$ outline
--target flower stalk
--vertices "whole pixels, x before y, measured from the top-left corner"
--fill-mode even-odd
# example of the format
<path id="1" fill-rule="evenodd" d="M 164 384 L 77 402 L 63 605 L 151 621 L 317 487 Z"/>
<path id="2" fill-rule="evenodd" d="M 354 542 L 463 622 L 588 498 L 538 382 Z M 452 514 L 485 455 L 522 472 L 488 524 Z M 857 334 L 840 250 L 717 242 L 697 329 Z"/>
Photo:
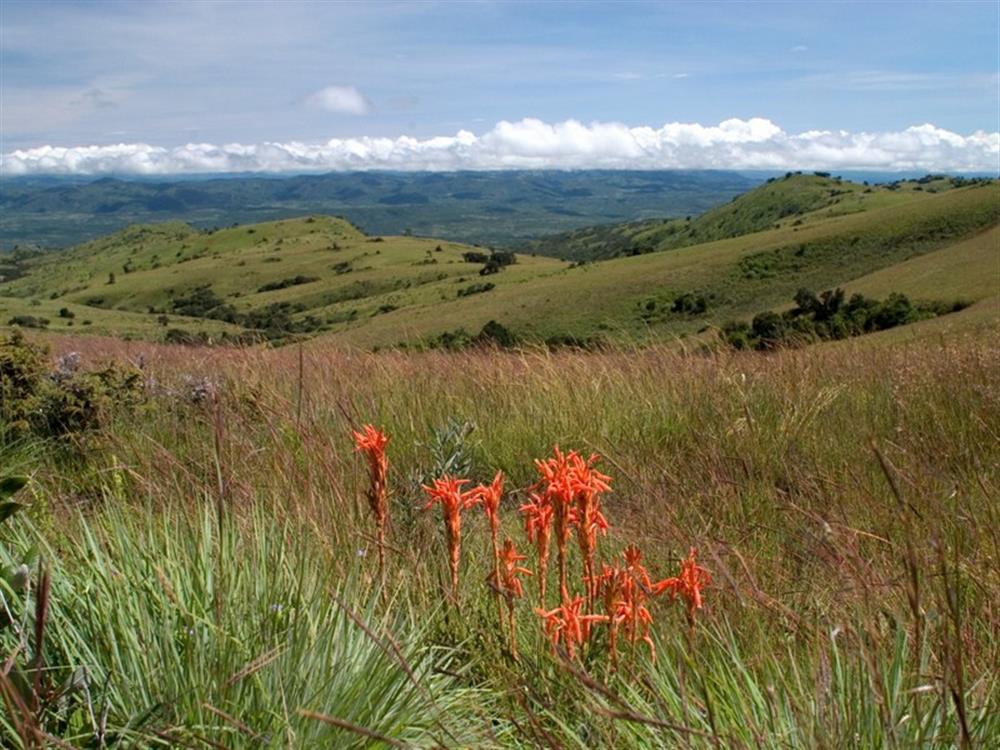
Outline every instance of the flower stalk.
<path id="1" fill-rule="evenodd" d="M 384 582 L 385 570 L 385 537 L 388 520 L 388 502 L 387 479 L 388 463 L 385 450 L 390 439 L 384 433 L 370 424 L 365 424 L 360 431 L 354 431 L 353 435 L 357 452 L 363 453 L 368 464 L 369 484 L 366 495 L 375 524 L 380 576 Z"/>
<path id="2" fill-rule="evenodd" d="M 461 540 L 461 512 L 475 503 L 476 499 L 474 491 L 463 492 L 461 488 L 468 483 L 469 479 L 461 479 L 446 474 L 443 478 L 433 480 L 432 486 L 422 486 L 429 499 L 424 509 L 429 509 L 436 503 L 441 504 L 449 556 L 449 563 L 451 578 L 451 593 L 453 600 L 457 605 L 459 590 L 459 571 Z"/>

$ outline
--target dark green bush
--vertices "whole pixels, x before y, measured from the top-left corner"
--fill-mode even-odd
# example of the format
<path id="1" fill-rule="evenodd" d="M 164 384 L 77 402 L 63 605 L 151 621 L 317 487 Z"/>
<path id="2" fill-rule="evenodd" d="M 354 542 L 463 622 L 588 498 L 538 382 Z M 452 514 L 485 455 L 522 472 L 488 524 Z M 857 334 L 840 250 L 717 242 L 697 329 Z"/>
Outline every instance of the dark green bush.
<path id="1" fill-rule="evenodd" d="M 721 338 L 732 348 L 767 350 L 783 347 L 798 346 L 818 340 L 835 340 L 891 328 L 925 318 L 951 313 L 969 306 L 966 301 L 914 303 L 905 295 L 893 292 L 883 301 L 868 298 L 856 293 L 845 303 L 845 292 L 839 289 L 823 291 L 819 296 L 807 289 L 800 289 L 795 296 L 796 307 L 784 313 L 765 311 L 755 316 L 750 324 L 739 322 L 726 324 L 721 331 Z"/>
<path id="2" fill-rule="evenodd" d="M 31 328 L 42 329 L 48 327 L 49 319 L 30 315 L 18 315 L 9 319 L 8 325 L 26 328 Z"/>
<path id="3" fill-rule="evenodd" d="M 282 289 L 290 287 L 314 282 L 319 280 L 320 277 L 300 275 L 294 277 L 288 278 L 278 281 L 267 283 L 259 287 L 257 291 L 261 293 Z"/>
<path id="4" fill-rule="evenodd" d="M 708 307 L 708 303 L 705 297 L 701 295 L 695 295 L 691 293 L 683 293 L 674 299 L 671 309 L 673 313 L 692 315 L 696 315 L 705 313 Z"/>
<path id="5" fill-rule="evenodd" d="M 458 290 L 457 295 L 459 297 L 464 297 L 486 292 L 495 288 L 495 284 L 487 282 L 485 283 L 473 284 Z"/>
<path id="6" fill-rule="evenodd" d="M 516 337 L 513 332 L 501 324 L 494 320 L 490 320 L 483 327 L 478 335 L 474 338 L 474 343 L 494 345 L 503 348 L 510 348 L 516 346 L 518 342 Z"/>
<path id="7" fill-rule="evenodd" d="M 70 354 L 59 359 L 53 367 L 46 347 L 28 341 L 16 332 L 0 343 L 0 423 L 3 427 L 0 437 L 29 433 L 44 437 L 63 437 L 92 431 L 104 426 L 115 408 L 132 408 L 144 398 L 144 383 L 142 373 L 135 368 L 113 364 L 101 370 L 80 370 L 78 355 Z"/>

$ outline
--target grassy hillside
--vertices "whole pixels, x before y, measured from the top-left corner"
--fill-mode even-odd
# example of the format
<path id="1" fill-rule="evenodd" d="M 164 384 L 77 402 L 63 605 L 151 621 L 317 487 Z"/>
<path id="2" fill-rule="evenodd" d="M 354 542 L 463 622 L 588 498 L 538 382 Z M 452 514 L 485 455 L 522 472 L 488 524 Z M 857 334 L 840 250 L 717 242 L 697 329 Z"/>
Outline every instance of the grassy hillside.
<path id="1" fill-rule="evenodd" d="M 160 339 L 171 328 L 218 334 L 246 329 L 325 334 L 341 345 L 368 347 L 432 341 L 461 329 L 472 335 L 493 319 L 523 340 L 594 339 L 641 341 L 681 336 L 786 304 L 801 286 L 820 291 L 837 285 L 874 295 L 897 291 L 941 301 L 976 301 L 991 295 L 989 267 L 997 263 L 996 227 L 1000 218 L 1000 183 L 954 188 L 947 182 L 873 191 L 855 184 L 829 203 L 828 177 L 794 176 L 765 185 L 726 207 L 694 220 L 688 233 L 727 234 L 752 226 L 755 209 L 766 214 L 769 229 L 658 252 L 579 265 L 543 256 L 517 255 L 515 262 L 485 276 L 487 249 L 415 237 L 368 237 L 341 218 L 311 217 L 205 232 L 180 223 L 137 227 L 66 251 L 22 259 L 0 289 L 0 324 L 17 315 L 43 313 L 54 330 L 78 329 L 84 317 L 103 330 Z M 810 187 L 797 204 L 814 210 L 770 223 L 779 198 L 800 183 Z M 705 300 L 704 311 L 675 312 L 675 300 L 686 293 Z M 57 317 L 64 306 L 77 317 Z M 191 315 L 205 321 L 195 327 Z"/>
<path id="2" fill-rule="evenodd" d="M 427 305 L 508 286 L 566 266 L 555 259 L 523 257 L 500 273 L 480 276 L 485 263 L 465 261 L 465 253 L 485 254 L 490 251 L 465 245 L 411 237 L 368 237 L 343 220 L 327 217 L 309 217 L 205 232 L 183 224 L 142 225 L 61 253 L 48 254 L 25 261 L 20 269 L 21 276 L 0 287 L 7 309 L 47 311 L 67 304 L 75 312 L 93 309 L 106 331 L 114 327 L 116 315 L 123 331 L 135 332 L 141 316 L 146 320 L 145 334 L 156 337 L 158 328 L 189 325 L 180 302 L 208 288 L 221 304 L 240 314 L 266 315 L 270 311 L 283 311 L 296 321 L 314 320 L 309 333 L 363 321 L 398 308 Z M 53 319 L 49 326 L 65 326 L 65 320 Z"/>
<path id="3" fill-rule="evenodd" d="M 639 341 L 694 333 L 709 324 L 717 324 L 787 303 L 799 288 L 827 289 L 935 250 L 941 250 L 996 225 L 1000 218 L 1000 185 L 986 185 L 956 190 L 924 199 L 842 216 L 835 216 L 740 237 L 656 253 L 567 268 L 502 289 L 476 300 L 454 300 L 372 320 L 364 327 L 346 328 L 334 337 L 359 346 L 368 343 L 392 344 L 464 325 L 472 331 L 493 318 L 527 337 L 539 339 L 567 334 Z M 706 296 L 709 305 L 705 315 L 673 314 L 672 302 L 685 291 Z M 979 245 L 983 264 L 990 263 L 1000 250 L 986 242 Z M 970 299 L 986 292 L 979 286 L 958 296 Z"/>
<path id="4" fill-rule="evenodd" d="M 697 217 L 668 218 L 588 227 L 543 238 L 529 244 L 531 249 L 543 254 L 575 260 L 597 260 L 676 248 L 744 235 L 789 225 L 795 226 L 835 216 L 905 203 L 967 185 L 970 180 L 935 176 L 880 185 L 852 182 L 822 173 L 811 174 L 789 173 L 781 178 L 771 178 L 767 183 Z"/>

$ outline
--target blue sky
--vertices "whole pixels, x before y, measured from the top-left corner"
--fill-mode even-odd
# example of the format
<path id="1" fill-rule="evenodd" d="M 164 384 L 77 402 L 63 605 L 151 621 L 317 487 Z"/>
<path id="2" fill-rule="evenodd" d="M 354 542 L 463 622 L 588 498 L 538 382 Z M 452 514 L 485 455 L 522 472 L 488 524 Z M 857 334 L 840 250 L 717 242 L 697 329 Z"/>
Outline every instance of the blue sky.
<path id="1" fill-rule="evenodd" d="M 708 128 L 730 119 L 764 118 L 791 136 L 812 131 L 894 133 L 927 123 L 960 136 L 999 131 L 998 58 L 1000 11 L 996 2 L 773 3 L 375 2 L 27 2 L 2 0 L 1 153 L 40 148 L 148 144 L 168 150 L 189 144 L 321 143 L 330 139 L 451 137 L 463 130 L 481 137 L 502 122 L 518 123 L 528 117 L 553 126 L 569 120 L 659 129 L 666 123 L 696 123 Z M 979 143 L 979 160 L 993 158 L 992 145 Z"/>

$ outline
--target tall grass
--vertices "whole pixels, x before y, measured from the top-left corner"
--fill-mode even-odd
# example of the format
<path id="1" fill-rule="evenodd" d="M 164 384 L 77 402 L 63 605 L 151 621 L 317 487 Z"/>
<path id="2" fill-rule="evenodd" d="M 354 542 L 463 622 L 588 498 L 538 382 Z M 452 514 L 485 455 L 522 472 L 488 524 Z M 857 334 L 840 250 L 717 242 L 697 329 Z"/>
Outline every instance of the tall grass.
<path id="1" fill-rule="evenodd" d="M 53 581 L 45 661 L 55 682 L 87 669 L 86 691 L 74 693 L 74 718 L 45 725 L 74 745 L 92 741 L 106 709 L 106 741 L 167 744 L 300 747 L 397 742 L 407 745 L 615 747 L 987 747 L 1000 740 L 998 681 L 1000 602 L 1000 349 L 993 340 L 975 338 L 874 350 L 858 343 L 770 355 L 687 356 L 663 349 L 589 353 L 347 354 L 307 344 L 299 383 L 297 352 L 196 350 L 83 340 L 67 342 L 91 360 L 142 356 L 154 386 L 143 413 L 123 417 L 80 456 L 64 446 L 8 446 L 5 461 L 33 472 L 34 516 L 1 539 L 13 551 L 38 540 Z M 448 576 L 437 518 L 417 511 L 421 482 L 459 463 L 485 483 L 501 468 L 515 489 L 533 481 L 531 461 L 556 444 L 600 452 L 616 489 L 603 506 L 615 531 L 602 545 L 607 558 L 630 541 L 641 545 L 655 574 L 667 573 L 693 544 L 716 581 L 692 641 L 681 611 L 656 610 L 657 661 L 630 655 L 615 674 L 592 655 L 567 665 L 541 644 L 529 590 L 516 616 L 521 661 L 508 660 L 486 576 L 492 569 L 488 528 L 476 513 L 463 532 L 462 613 L 443 605 Z M 364 501 L 366 470 L 353 451 L 350 427 L 378 423 L 390 434 L 390 505 L 386 589 L 380 590 L 374 538 Z M 514 507 L 518 492 L 501 507 L 505 534 L 522 539 Z M 189 377 L 211 379 L 215 396 L 191 400 Z M 29 600 L 20 611 L 27 633 L 34 609 Z M 7 718 L 5 742 L 17 743 L 15 724 Z"/>
<path id="2" fill-rule="evenodd" d="M 220 745 L 225 747 L 366 746 L 372 737 L 390 737 L 407 745 L 477 744 L 477 690 L 459 685 L 464 668 L 453 651 L 426 643 L 427 620 L 403 597 L 390 596 L 389 606 L 379 607 L 377 593 L 357 575 L 358 561 L 326 566 L 322 550 L 306 542 L 293 524 L 274 520 L 259 509 L 228 520 L 220 532 L 211 503 L 196 509 L 142 513 L 116 504 L 91 521 L 79 519 L 74 536 L 54 548 L 30 526 L 21 527 L 12 544 L 40 543 L 42 564 L 53 579 L 46 637 L 45 669 L 55 679 L 75 681 L 75 689 L 52 683 L 59 696 L 48 717 L 68 742 L 151 746 Z M 12 718 L 0 721 L 8 740 L 18 747 Z M 339 727 L 309 716 L 335 714 Z"/>

